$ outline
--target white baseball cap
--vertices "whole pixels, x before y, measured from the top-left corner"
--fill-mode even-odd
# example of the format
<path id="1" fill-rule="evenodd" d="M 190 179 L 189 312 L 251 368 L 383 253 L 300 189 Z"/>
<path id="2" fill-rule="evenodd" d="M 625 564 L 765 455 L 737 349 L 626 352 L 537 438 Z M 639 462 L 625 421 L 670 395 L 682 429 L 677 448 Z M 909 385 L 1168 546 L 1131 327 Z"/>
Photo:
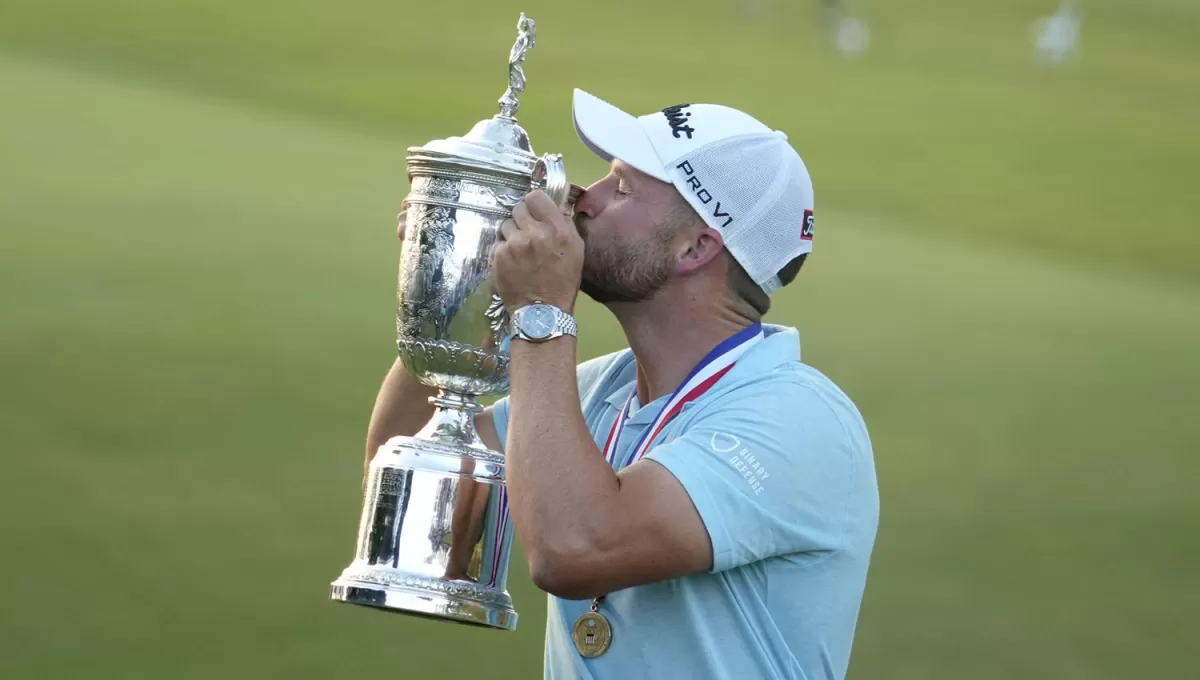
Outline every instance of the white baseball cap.
<path id="1" fill-rule="evenodd" d="M 637 118 L 586 92 L 575 89 L 573 104 L 574 125 L 582 143 L 607 162 L 616 158 L 653 177 L 673 184 L 708 225 L 722 234 L 726 248 L 768 295 L 782 286 L 777 273 L 797 256 L 812 252 L 814 191 L 805 163 L 787 141 L 787 134 L 770 128 L 744 112 L 724 106 L 708 104 L 682 104 Z"/>

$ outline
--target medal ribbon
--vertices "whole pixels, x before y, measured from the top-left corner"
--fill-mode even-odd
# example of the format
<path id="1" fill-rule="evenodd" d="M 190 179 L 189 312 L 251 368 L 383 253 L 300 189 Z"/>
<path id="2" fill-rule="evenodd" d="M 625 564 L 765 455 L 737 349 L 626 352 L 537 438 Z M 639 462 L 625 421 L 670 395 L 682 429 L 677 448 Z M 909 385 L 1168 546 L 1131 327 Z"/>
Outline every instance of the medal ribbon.
<path id="1" fill-rule="evenodd" d="M 700 397 L 710 389 L 730 370 L 744 353 L 764 337 L 762 324 L 756 322 L 723 341 L 705 356 L 671 396 L 651 425 L 645 429 L 625 463 L 619 468 L 614 465 L 619 443 L 633 399 L 637 393 L 636 384 L 618 415 L 608 436 L 603 452 L 604 457 L 614 469 L 623 469 L 642 458 L 669 421 L 681 412 L 684 405 Z M 489 585 L 495 585 L 509 521 L 506 486 L 502 486 L 499 493 L 500 515 L 497 534 L 494 540 L 494 558 Z"/>
<path id="2" fill-rule="evenodd" d="M 764 337 L 761 323 L 755 323 L 725 340 L 711 351 L 692 371 L 682 384 L 671 396 L 651 425 L 645 429 L 621 468 L 614 466 L 621 437 L 633 399 L 637 394 L 636 385 L 618 415 L 609 434 L 603 451 L 606 459 L 614 469 L 621 469 L 636 462 L 645 455 L 668 422 L 681 412 L 684 405 L 700 397 L 722 378 L 745 352 Z"/>

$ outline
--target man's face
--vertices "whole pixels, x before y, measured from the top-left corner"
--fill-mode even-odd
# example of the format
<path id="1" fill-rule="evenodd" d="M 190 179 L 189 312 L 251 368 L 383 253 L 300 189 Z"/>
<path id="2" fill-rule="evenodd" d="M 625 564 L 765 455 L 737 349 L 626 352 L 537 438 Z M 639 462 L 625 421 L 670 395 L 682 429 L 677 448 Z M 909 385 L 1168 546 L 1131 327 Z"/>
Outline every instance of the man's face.
<path id="1" fill-rule="evenodd" d="M 575 223 L 585 242 L 585 255 L 580 290 L 599 303 L 639 301 L 650 298 L 667 283 L 675 269 L 675 242 L 680 235 L 680 227 L 687 222 L 691 208 L 681 199 L 673 185 L 655 179 L 618 160 L 613 160 L 609 174 L 588 188 L 576 205 Z"/>

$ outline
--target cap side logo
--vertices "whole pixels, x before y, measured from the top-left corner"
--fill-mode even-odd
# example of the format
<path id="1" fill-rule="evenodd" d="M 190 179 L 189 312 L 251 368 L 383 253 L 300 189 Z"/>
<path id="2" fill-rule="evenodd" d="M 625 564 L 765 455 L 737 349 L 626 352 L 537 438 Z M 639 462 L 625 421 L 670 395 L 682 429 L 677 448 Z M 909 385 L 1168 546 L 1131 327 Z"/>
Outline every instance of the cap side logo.
<path id="1" fill-rule="evenodd" d="M 685 160 L 675 166 L 684 172 L 684 181 L 699 201 L 706 207 L 715 201 L 712 195 L 703 185 L 689 161 Z M 734 220 L 733 216 L 723 211 L 721 201 L 716 199 L 712 214 L 713 221 L 708 222 L 716 227 L 716 221 L 724 219 L 720 226 L 721 228 L 728 227 Z"/>
<path id="2" fill-rule="evenodd" d="M 813 240 L 814 232 L 814 216 L 813 211 L 805 208 L 803 216 L 803 224 L 801 234 L 801 240 L 805 240 L 809 241 Z"/>
<path id="3" fill-rule="evenodd" d="M 684 112 L 683 109 L 690 107 L 692 104 L 680 104 L 663 109 L 662 112 L 666 117 L 675 138 L 680 138 L 682 133 L 686 133 L 688 139 L 692 139 L 692 134 L 696 130 L 688 125 L 691 112 Z"/>

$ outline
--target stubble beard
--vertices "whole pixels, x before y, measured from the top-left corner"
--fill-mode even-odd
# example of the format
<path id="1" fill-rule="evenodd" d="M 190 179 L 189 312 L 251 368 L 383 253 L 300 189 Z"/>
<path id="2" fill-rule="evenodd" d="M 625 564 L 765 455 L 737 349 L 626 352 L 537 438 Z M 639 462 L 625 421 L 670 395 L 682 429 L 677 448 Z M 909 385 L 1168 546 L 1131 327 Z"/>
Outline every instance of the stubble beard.
<path id="1" fill-rule="evenodd" d="M 587 236 L 586 217 L 577 215 L 575 221 L 577 229 L 585 243 L 585 251 L 580 291 L 598 303 L 605 304 L 616 302 L 639 302 L 650 298 L 666 284 L 673 270 L 670 248 L 670 235 L 666 229 L 656 228 L 652 236 L 644 242 L 627 244 L 598 245 Z"/>

